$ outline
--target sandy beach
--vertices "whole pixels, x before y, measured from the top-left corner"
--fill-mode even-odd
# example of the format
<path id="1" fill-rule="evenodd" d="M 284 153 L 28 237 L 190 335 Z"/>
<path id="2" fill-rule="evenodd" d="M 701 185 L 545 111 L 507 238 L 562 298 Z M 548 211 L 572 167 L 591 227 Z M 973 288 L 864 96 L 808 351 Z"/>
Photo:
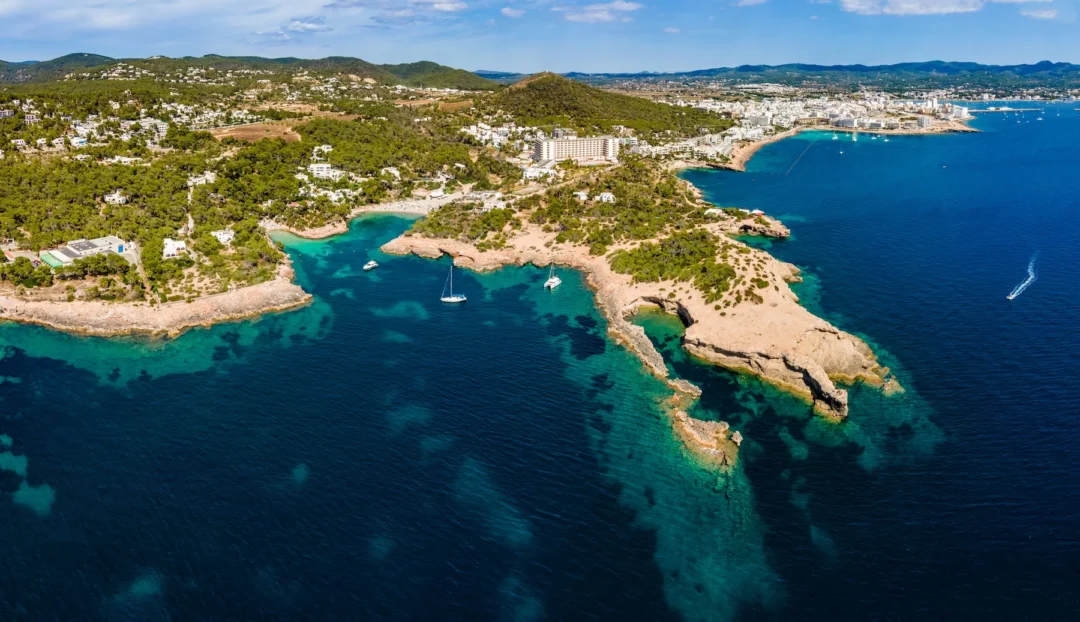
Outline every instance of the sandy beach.
<path id="1" fill-rule="evenodd" d="M 875 135 L 930 135 L 952 133 L 974 133 L 980 131 L 959 120 L 952 120 L 943 122 L 939 121 L 930 127 L 921 129 L 901 129 L 893 130 L 877 129 L 873 130 L 848 128 L 838 128 L 830 126 L 799 127 L 756 141 L 739 143 L 734 148 L 729 163 L 704 163 L 705 167 L 725 169 L 743 172 L 751 158 L 764 146 L 792 137 L 803 132 L 815 131 L 841 133 L 855 133 Z"/>
<path id="2" fill-rule="evenodd" d="M 734 147 L 730 161 L 725 164 L 718 164 L 716 168 L 724 168 L 737 171 L 745 171 L 746 165 L 753 156 L 762 148 L 767 145 L 796 135 L 808 128 L 794 128 L 758 141 L 740 143 Z"/>
<path id="3" fill-rule="evenodd" d="M 461 199 L 464 195 L 459 192 L 435 199 L 410 199 L 378 204 L 358 206 L 351 210 L 347 218 L 331 222 L 321 226 L 307 229 L 299 229 L 267 219 L 260 221 L 260 225 L 267 231 L 284 231 L 302 238 L 315 240 L 328 238 L 348 231 L 348 224 L 350 220 L 364 214 L 373 213 L 391 213 L 415 215 L 420 216 L 427 215 L 431 211 L 455 200 Z"/>

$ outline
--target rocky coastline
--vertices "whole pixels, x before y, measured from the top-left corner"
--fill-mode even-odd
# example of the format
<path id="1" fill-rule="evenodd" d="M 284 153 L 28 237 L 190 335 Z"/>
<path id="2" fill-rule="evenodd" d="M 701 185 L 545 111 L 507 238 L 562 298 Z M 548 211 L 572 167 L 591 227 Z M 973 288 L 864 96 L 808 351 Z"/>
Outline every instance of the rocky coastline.
<path id="1" fill-rule="evenodd" d="M 293 270 L 288 263 L 281 265 L 274 279 L 265 282 L 219 294 L 197 298 L 190 302 L 182 301 L 156 305 L 145 303 L 113 303 L 101 301 L 79 301 L 63 302 L 44 300 L 25 300 L 11 296 L 0 295 L 0 319 L 42 326 L 69 333 L 102 337 L 132 335 L 176 337 L 188 329 L 244 319 L 269 313 L 289 310 L 307 304 L 313 297 L 293 282 Z"/>
<path id="2" fill-rule="evenodd" d="M 685 381 L 671 378 L 663 360 L 641 328 L 628 320 L 642 308 L 651 306 L 678 316 L 686 328 L 682 343 L 687 351 L 703 361 L 752 376 L 806 400 L 817 413 L 836 421 L 848 416 L 847 391 L 836 384 L 862 383 L 899 388 L 862 340 L 838 329 L 807 311 L 787 285 L 761 291 L 761 303 L 745 301 L 720 311 L 694 289 L 674 282 L 634 283 L 630 276 L 614 272 L 605 257 L 590 255 L 586 247 L 553 243 L 554 235 L 528 225 L 501 249 L 481 251 L 466 242 L 404 234 L 381 247 L 385 253 L 433 258 L 450 255 L 458 267 L 484 272 L 512 265 L 563 266 L 582 271 L 608 324 L 609 335 L 637 356 L 649 372 L 666 383 L 676 393 L 668 409 L 676 434 L 693 454 L 707 463 L 725 467 L 734 463 L 738 445 L 735 435 L 724 422 L 702 422 L 686 415 L 686 406 L 700 395 L 700 389 Z M 773 218 L 758 217 L 705 225 L 717 234 L 745 234 L 744 225 L 753 220 L 752 233 L 782 238 L 789 235 L 787 228 Z M 761 250 L 743 245 L 754 261 L 763 264 L 770 282 L 787 283 L 798 281 L 799 270 L 793 266 L 777 260 Z"/>

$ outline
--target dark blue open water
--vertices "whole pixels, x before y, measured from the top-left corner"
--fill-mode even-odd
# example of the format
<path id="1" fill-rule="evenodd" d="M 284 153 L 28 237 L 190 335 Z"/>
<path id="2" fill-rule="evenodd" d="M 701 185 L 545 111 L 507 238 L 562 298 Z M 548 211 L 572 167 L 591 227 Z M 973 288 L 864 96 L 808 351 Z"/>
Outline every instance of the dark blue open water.
<path id="1" fill-rule="evenodd" d="M 437 303 L 448 263 L 383 256 L 375 249 L 410 225 L 395 216 L 358 220 L 348 235 L 323 243 L 288 240 L 303 285 L 317 301 L 300 311 L 194 332 L 168 342 L 74 338 L 34 327 L 0 326 L 0 620 L 436 619 L 441 620 L 913 619 L 973 616 L 1071 618 L 1080 603 L 1080 457 L 1073 449 L 1080 436 L 1073 358 L 1080 352 L 1080 249 L 1076 249 L 1080 118 L 1064 105 L 1027 124 L 994 117 L 979 121 L 984 134 L 845 143 L 810 134 L 763 149 L 746 174 L 688 173 L 717 203 L 764 209 L 787 220 L 796 236 L 770 250 L 808 270 L 799 292 L 807 306 L 873 342 L 909 390 L 895 399 L 856 389 L 850 421 L 837 427 L 812 417 L 804 405 L 757 383 L 687 361 L 678 348 L 679 324 L 659 315 L 641 318 L 677 373 L 706 388 L 696 415 L 729 419 L 748 436 L 738 469 L 726 476 L 702 470 L 684 455 L 657 403 L 668 394 L 630 355 L 611 343 L 580 277 L 569 272 L 553 295 L 541 290 L 544 271 L 525 267 L 481 276 L 459 271 L 455 283 L 471 300 L 458 308 Z M 1017 299 L 1005 302 L 1036 250 L 1039 279 Z M 372 274 L 359 270 L 370 256 L 382 263 Z"/>

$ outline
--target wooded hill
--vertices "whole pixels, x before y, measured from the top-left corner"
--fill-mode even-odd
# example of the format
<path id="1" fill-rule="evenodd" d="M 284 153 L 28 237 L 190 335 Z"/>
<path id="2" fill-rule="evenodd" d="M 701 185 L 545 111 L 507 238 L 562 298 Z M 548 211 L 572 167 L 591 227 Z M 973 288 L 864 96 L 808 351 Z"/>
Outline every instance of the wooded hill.
<path id="1" fill-rule="evenodd" d="M 44 82 L 61 79 L 70 73 L 104 70 L 120 62 L 151 71 L 165 72 L 183 70 L 189 67 L 210 68 L 220 70 L 258 69 L 289 73 L 304 70 L 316 73 L 355 75 L 362 78 L 371 78 L 382 84 L 396 84 L 472 90 L 495 90 L 500 84 L 469 72 L 441 65 L 430 61 L 393 65 L 378 65 L 352 57 L 329 57 L 321 59 L 242 57 L 231 57 L 215 55 L 176 58 L 154 57 L 143 59 L 115 59 L 99 55 L 78 53 L 72 54 L 48 61 L 11 63 L 0 61 L 0 83 Z"/>
<path id="2" fill-rule="evenodd" d="M 676 137 L 697 135 L 703 127 L 715 132 L 730 127 L 731 121 L 709 112 L 698 109 L 678 107 L 654 102 L 641 98 L 607 92 L 552 73 L 542 73 L 524 79 L 492 97 L 485 105 L 513 115 L 520 123 L 542 127 L 555 126 L 574 128 L 587 133 L 607 133 L 616 125 L 632 128 L 642 137 Z"/>

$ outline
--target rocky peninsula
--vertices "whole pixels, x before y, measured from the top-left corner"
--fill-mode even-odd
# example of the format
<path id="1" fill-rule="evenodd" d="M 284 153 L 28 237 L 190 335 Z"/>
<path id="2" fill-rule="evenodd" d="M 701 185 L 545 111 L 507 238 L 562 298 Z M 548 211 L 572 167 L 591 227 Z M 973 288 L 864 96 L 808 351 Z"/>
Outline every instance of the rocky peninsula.
<path id="1" fill-rule="evenodd" d="M 46 300 L 31 300 L 0 294 L 0 319 L 45 326 L 57 330 L 78 334 L 98 336 L 115 336 L 137 334 L 174 337 L 191 328 L 238 320 L 268 313 L 288 310 L 307 304 L 313 297 L 293 282 L 294 273 L 289 263 L 280 264 L 275 278 L 265 282 L 215 295 L 200 297 L 189 302 L 181 301 L 155 305 L 143 303 L 92 301 L 77 300 L 69 302 Z"/>
<path id="2" fill-rule="evenodd" d="M 686 414 L 686 408 L 701 392 L 686 381 L 671 379 L 663 360 L 641 328 L 628 320 L 643 307 L 658 308 L 678 316 L 686 327 L 683 343 L 684 349 L 704 361 L 755 377 L 805 399 L 820 414 L 839 421 L 847 416 L 847 391 L 836 384 L 863 382 L 878 386 L 897 386 L 866 344 L 857 337 L 840 330 L 803 308 L 787 284 L 799 280 L 799 269 L 727 236 L 752 234 L 783 238 L 790 233 L 777 219 L 745 213 L 745 217 L 729 217 L 701 227 L 730 241 L 739 260 L 735 264 L 740 278 L 768 284 L 757 288 L 759 299 L 727 300 L 724 306 L 708 300 L 694 285 L 675 281 L 637 282 L 629 275 L 615 272 L 607 256 L 591 254 L 587 246 L 555 242 L 556 234 L 528 224 L 508 237 L 503 248 L 481 251 L 473 243 L 407 233 L 384 245 L 382 251 L 392 254 L 410 254 L 431 258 L 452 255 L 456 266 L 484 272 L 510 265 L 559 265 L 583 271 L 608 322 L 610 335 L 638 356 L 650 372 L 667 383 L 676 392 L 669 409 L 674 429 L 692 453 L 713 464 L 732 465 L 741 436 L 732 435 L 726 423 L 697 421 Z"/>

